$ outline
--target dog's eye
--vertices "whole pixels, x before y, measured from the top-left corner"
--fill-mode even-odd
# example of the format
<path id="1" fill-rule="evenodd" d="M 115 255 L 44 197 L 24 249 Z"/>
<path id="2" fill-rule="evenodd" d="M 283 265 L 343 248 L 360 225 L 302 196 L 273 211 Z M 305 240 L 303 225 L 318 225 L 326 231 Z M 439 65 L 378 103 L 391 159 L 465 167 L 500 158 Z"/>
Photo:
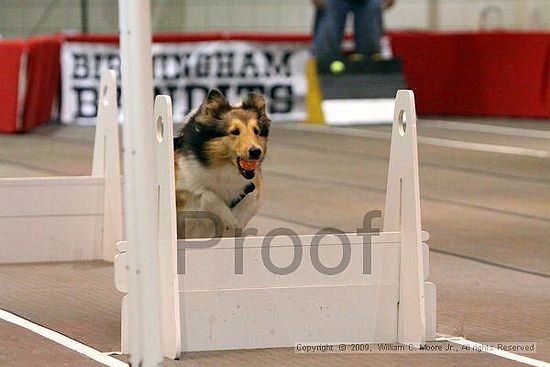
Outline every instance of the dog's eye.
<path id="1" fill-rule="evenodd" d="M 259 130 L 256 126 L 254 129 L 254 134 L 257 135 L 259 134 Z"/>
<path id="2" fill-rule="evenodd" d="M 240 130 L 238 129 L 234 129 L 229 132 L 233 135 L 238 135 L 240 134 Z"/>

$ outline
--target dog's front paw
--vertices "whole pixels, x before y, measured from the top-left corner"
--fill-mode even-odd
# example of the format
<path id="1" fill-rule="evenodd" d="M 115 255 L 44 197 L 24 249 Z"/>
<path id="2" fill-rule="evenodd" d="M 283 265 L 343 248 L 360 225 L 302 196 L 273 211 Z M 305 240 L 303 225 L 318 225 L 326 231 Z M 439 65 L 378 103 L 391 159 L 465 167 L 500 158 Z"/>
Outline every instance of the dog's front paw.
<path id="1" fill-rule="evenodd" d="M 224 227 L 225 230 L 234 230 L 238 228 L 239 228 L 239 224 L 236 218 L 230 213 L 227 215 L 223 217 L 222 220 Z"/>
<path id="2" fill-rule="evenodd" d="M 233 214 L 237 220 L 240 228 L 244 228 L 253 216 L 255 215 L 259 208 L 259 201 L 258 203 L 256 192 L 252 192 L 245 197 L 241 202 L 232 209 Z"/>

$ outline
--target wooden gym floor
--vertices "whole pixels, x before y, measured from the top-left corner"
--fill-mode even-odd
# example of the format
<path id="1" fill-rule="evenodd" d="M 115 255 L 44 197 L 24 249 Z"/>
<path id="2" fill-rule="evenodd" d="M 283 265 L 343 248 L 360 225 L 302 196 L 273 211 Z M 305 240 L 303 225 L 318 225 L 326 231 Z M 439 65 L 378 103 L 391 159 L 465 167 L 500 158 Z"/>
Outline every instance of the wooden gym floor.
<path id="1" fill-rule="evenodd" d="M 458 336 L 477 342 L 536 342 L 537 352 L 525 356 L 550 362 L 550 121 L 438 119 L 419 121 L 419 151 L 423 228 L 431 233 L 430 278 L 438 287 L 437 331 L 442 334 Z M 332 129 L 299 125 L 274 125 L 270 139 L 269 156 L 264 165 L 267 199 L 259 214 L 250 224 L 263 234 L 275 227 L 286 226 L 300 233 L 314 233 L 318 228 L 331 226 L 350 232 L 361 226 L 363 216 L 368 210 L 383 209 L 389 142 L 389 125 Z M 101 262 L 76 262 L 70 263 L 0 265 L 0 308 L 57 331 L 103 352 L 119 351 L 120 295 L 114 288 L 112 264 Z M 72 127 L 51 124 L 24 135 L 0 135 L 0 177 L 90 174 L 94 128 Z M 290 349 L 187 353 L 178 361 L 167 361 L 167 366 L 304 366 L 363 365 L 380 366 L 408 365 L 421 366 L 458 365 L 514 366 L 517 362 L 488 354 L 296 354 Z M 0 321 L 0 366 L 100 366 L 96 362 L 22 328 Z"/>

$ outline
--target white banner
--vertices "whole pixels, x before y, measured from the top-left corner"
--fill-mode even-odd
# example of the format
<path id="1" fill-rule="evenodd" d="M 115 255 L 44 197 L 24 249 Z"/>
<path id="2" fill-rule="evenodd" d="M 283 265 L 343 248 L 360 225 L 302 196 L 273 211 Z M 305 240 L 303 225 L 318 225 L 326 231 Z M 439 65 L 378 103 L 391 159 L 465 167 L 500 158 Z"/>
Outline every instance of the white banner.
<path id="1" fill-rule="evenodd" d="M 307 87 L 305 67 L 309 54 L 307 46 L 288 43 L 268 43 L 233 41 L 210 41 L 206 42 L 172 43 L 157 43 L 152 46 L 155 94 L 166 94 L 172 96 L 174 121 L 181 122 L 190 111 L 199 106 L 210 88 L 217 88 L 225 94 L 231 103 L 236 104 L 250 91 L 259 91 L 269 99 L 269 113 L 274 121 L 302 121 L 306 119 L 305 98 Z M 65 124 L 77 123 L 83 125 L 94 124 L 97 107 L 99 80 L 102 71 L 109 68 L 114 69 L 117 73 L 120 88 L 120 62 L 118 45 L 80 42 L 65 42 L 62 48 L 62 87 L 61 120 Z"/>

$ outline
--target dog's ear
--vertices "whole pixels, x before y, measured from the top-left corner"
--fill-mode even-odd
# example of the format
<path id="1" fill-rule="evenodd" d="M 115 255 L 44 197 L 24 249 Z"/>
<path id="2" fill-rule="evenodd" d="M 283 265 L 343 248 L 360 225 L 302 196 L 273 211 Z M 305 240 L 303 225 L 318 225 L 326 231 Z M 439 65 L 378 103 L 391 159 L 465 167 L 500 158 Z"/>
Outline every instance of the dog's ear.
<path id="1" fill-rule="evenodd" d="M 266 109 L 267 103 L 265 98 L 262 94 L 255 92 L 250 92 L 243 101 L 242 105 L 242 109 L 254 111 L 259 117 L 266 117 L 267 113 Z"/>
<path id="2" fill-rule="evenodd" d="M 199 119 L 205 122 L 209 120 L 216 119 L 216 120 L 220 119 L 221 114 L 230 110 L 230 106 L 224 96 L 219 90 L 215 89 L 211 89 L 208 93 L 204 101 L 199 110 L 199 114 L 203 119 Z"/>
<path id="3" fill-rule="evenodd" d="M 260 136 L 267 137 L 269 134 L 269 132 L 271 121 L 267 115 L 267 102 L 265 98 L 262 94 L 254 92 L 250 92 L 244 100 L 242 106 L 243 109 L 252 111 L 256 113 L 258 117 L 258 122 L 260 130 Z"/>

